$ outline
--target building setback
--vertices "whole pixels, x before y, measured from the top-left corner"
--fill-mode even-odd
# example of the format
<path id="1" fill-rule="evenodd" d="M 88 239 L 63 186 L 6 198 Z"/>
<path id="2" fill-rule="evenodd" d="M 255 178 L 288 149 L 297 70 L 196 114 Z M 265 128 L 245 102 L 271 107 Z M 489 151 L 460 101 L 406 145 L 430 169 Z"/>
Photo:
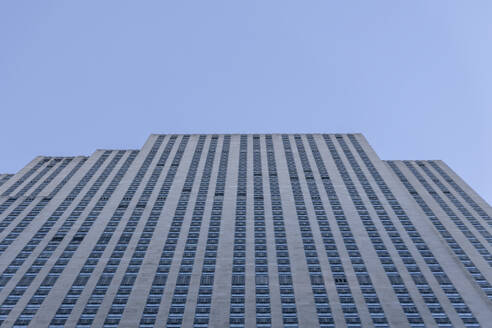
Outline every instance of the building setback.
<path id="1" fill-rule="evenodd" d="M 381 161 L 361 134 L 277 134 L 237 135 L 151 135 L 141 150 L 98 150 L 88 157 L 37 157 L 15 175 L 0 173 L 0 327 L 357 327 L 492 327 L 492 208 L 442 161 Z"/>

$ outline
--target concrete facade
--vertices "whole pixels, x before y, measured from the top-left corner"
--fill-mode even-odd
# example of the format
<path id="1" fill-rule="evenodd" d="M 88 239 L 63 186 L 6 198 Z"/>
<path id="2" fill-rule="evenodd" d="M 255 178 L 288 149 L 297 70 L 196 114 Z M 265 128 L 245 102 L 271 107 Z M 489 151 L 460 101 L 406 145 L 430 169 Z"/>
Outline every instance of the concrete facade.
<path id="1" fill-rule="evenodd" d="M 16 174 L 0 176 L 0 327 L 488 327 L 492 321 L 492 208 L 442 161 L 382 161 L 361 134 L 164 135 L 151 135 L 141 150 L 98 150 L 88 157 L 37 157 Z"/>

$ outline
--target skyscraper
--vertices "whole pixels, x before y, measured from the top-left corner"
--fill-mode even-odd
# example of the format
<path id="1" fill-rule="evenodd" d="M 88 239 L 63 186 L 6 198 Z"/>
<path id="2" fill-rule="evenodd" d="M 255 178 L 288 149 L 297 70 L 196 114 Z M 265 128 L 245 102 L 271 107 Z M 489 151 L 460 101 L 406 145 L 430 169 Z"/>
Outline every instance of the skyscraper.
<path id="1" fill-rule="evenodd" d="M 258 135 L 151 135 L 141 150 L 99 150 L 88 157 L 38 157 L 15 175 L 0 175 L 0 322 L 2 327 L 368 327 L 492 327 L 492 208 L 441 161 L 381 161 L 361 134 L 262 134 Z"/>

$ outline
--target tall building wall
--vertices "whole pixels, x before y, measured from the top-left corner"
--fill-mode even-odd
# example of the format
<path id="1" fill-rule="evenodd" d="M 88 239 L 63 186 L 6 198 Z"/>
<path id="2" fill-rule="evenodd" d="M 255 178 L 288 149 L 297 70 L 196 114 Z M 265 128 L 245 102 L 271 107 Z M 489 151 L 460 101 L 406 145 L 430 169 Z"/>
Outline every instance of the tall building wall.
<path id="1" fill-rule="evenodd" d="M 339 327 L 463 327 L 486 327 L 492 319 L 491 208 L 441 161 L 381 161 L 361 134 L 262 134 L 258 135 L 151 135 L 141 150 L 99 150 L 87 158 L 38 157 L 0 185 L 0 322 L 3 327 Z"/>
<path id="2" fill-rule="evenodd" d="M 13 175 L 14 174 L 0 174 L 0 186 L 9 180 Z"/>

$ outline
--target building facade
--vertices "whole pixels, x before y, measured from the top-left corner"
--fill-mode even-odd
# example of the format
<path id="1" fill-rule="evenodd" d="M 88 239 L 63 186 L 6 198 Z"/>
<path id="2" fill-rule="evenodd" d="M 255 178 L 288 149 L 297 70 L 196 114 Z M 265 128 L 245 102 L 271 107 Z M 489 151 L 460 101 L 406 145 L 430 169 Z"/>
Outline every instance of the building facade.
<path id="1" fill-rule="evenodd" d="M 141 150 L 98 150 L 88 157 L 37 157 L 17 174 L 0 174 L 0 327 L 364 327 L 492 327 L 492 208 L 441 161 L 382 161 L 361 134 L 260 134 L 256 135 L 151 135 Z"/>

